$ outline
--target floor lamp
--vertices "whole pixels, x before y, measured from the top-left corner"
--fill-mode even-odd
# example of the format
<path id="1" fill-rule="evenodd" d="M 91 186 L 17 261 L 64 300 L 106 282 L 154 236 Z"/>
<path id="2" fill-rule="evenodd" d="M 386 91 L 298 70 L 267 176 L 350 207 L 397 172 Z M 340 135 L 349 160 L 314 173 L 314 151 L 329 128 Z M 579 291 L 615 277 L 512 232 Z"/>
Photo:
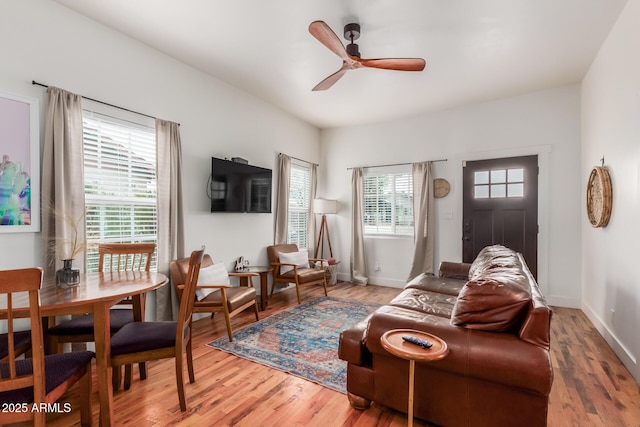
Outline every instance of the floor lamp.
<path id="1" fill-rule="evenodd" d="M 337 204 L 336 200 L 318 199 L 313 199 L 313 212 L 316 214 L 321 214 L 322 216 L 321 224 L 318 236 L 318 239 L 315 250 L 314 258 L 318 258 L 319 249 L 321 256 L 323 255 L 324 243 L 324 236 L 326 232 L 326 236 L 329 249 L 330 257 L 333 257 L 329 231 L 326 219 L 326 214 L 333 214 L 337 213 Z"/>

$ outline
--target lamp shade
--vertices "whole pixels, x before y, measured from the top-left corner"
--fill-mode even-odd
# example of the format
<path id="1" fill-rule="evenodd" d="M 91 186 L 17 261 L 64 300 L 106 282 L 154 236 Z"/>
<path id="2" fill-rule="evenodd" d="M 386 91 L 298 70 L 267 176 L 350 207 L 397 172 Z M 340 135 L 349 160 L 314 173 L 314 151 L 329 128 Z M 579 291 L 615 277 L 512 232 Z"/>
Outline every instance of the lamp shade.
<path id="1" fill-rule="evenodd" d="M 313 212 L 317 214 L 337 214 L 337 200 L 317 199 L 313 199 Z"/>

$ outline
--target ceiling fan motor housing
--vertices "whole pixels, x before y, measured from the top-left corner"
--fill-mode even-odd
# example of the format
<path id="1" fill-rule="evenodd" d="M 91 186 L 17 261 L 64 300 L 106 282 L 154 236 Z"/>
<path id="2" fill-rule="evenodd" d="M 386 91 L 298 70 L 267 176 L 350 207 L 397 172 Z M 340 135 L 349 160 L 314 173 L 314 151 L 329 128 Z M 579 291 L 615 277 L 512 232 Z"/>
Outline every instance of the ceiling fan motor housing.
<path id="1" fill-rule="evenodd" d="M 344 38 L 351 42 L 346 46 L 346 50 L 349 55 L 354 56 L 360 58 L 359 45 L 352 42 L 360 37 L 360 25 L 356 23 L 351 23 L 344 26 Z"/>

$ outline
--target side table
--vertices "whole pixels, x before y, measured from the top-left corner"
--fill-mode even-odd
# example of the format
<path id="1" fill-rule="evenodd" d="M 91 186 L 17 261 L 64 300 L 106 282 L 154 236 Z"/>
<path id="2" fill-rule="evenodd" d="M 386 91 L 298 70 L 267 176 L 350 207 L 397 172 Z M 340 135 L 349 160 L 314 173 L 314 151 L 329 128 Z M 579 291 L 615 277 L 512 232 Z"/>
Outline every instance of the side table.
<path id="1" fill-rule="evenodd" d="M 381 338 L 381 344 L 384 349 L 395 356 L 409 360 L 409 379 L 408 402 L 408 426 L 413 427 L 414 394 L 415 368 L 415 362 L 428 362 L 442 359 L 448 354 L 449 350 L 445 341 L 436 335 L 416 330 L 406 329 L 396 329 L 385 332 Z M 405 342 L 402 337 L 408 335 L 433 343 L 432 347 L 427 349 L 411 343 Z"/>
<path id="2" fill-rule="evenodd" d="M 260 310 L 262 311 L 266 309 L 268 302 L 268 274 L 272 271 L 272 267 L 268 266 L 246 266 L 239 270 L 234 271 L 240 273 L 255 273 L 259 274 L 260 278 L 260 290 L 261 290 L 259 303 L 260 305 Z M 240 277 L 240 281 L 241 285 L 246 286 L 248 281 L 247 277 Z"/>

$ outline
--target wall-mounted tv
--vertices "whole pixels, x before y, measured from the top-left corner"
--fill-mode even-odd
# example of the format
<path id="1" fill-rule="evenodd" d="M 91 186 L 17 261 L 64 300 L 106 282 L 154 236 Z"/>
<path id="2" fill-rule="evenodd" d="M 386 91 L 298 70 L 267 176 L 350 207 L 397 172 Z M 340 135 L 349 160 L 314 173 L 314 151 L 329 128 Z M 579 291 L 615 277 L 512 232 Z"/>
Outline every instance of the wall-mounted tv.
<path id="1" fill-rule="evenodd" d="M 246 164 L 212 157 L 212 162 L 210 188 L 211 212 L 271 213 L 272 170 Z"/>

